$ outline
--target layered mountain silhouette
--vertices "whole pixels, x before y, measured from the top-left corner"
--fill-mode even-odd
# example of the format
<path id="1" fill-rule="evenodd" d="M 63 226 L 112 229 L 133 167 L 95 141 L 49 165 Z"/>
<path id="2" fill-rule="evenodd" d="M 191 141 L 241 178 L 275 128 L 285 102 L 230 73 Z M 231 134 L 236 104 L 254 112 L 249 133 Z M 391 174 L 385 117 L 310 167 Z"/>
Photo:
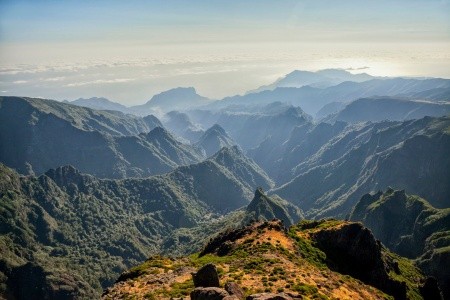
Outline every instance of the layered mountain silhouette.
<path id="1" fill-rule="evenodd" d="M 414 260 L 417 266 L 421 268 L 424 272 L 437 278 L 445 297 L 450 297 L 450 276 L 446 269 L 441 267 L 450 263 L 450 209 L 436 209 L 427 201 L 415 195 L 407 195 L 404 190 L 395 190 L 390 188 L 385 192 L 378 192 L 374 194 L 367 194 L 363 196 L 353 209 L 349 218 L 353 221 L 359 221 L 372 230 L 375 236 L 392 251 Z"/>
<path id="2" fill-rule="evenodd" d="M 187 114 L 176 111 L 171 111 L 164 115 L 163 119 L 165 127 L 174 133 L 178 136 L 186 140 L 191 143 L 194 143 L 198 141 L 200 137 L 204 134 L 204 130 L 198 125 L 192 122 Z"/>
<path id="3" fill-rule="evenodd" d="M 450 191 L 448 183 L 450 159 L 447 153 L 450 148 L 450 139 L 448 128 L 450 121 L 448 117 L 438 118 L 431 118 L 427 117 L 419 120 L 400 122 L 384 122 L 346 127 L 340 134 L 323 144 L 318 151 L 305 159 L 292 169 L 294 178 L 285 184 L 273 190 L 273 192 L 301 207 L 307 215 L 316 216 L 345 216 L 359 199 L 367 191 L 377 190 L 387 186 L 399 186 L 430 200 L 434 206 L 441 208 L 449 206 L 448 200 Z"/>
<path id="4" fill-rule="evenodd" d="M 400 121 L 412 119 L 419 119 L 427 116 L 438 117 L 445 116 L 450 114 L 450 103 L 437 103 L 426 101 L 415 101 L 402 98 L 384 97 L 379 97 L 375 98 L 365 98 L 356 100 L 346 105 L 342 110 L 323 119 L 322 121 L 327 122 L 343 121 L 351 123 L 371 121 L 372 122 L 377 122 L 387 120 L 396 121 Z"/>
<path id="5" fill-rule="evenodd" d="M 289 103 L 296 106 L 300 106 L 305 112 L 311 115 L 315 115 L 324 105 L 334 102 L 349 102 L 361 98 L 376 96 L 394 96 L 406 94 L 413 94 L 433 89 L 439 88 L 446 89 L 450 87 L 450 80 L 437 78 L 429 79 L 393 78 L 388 78 L 384 79 L 372 79 L 367 81 L 359 82 L 346 81 L 339 84 L 325 88 L 319 88 L 308 86 L 303 86 L 298 88 L 292 87 L 278 87 L 273 90 L 267 90 L 256 93 L 252 93 L 241 96 L 226 97 L 207 106 L 209 109 L 219 109 L 231 105 L 236 105 L 244 103 L 249 104 L 266 104 L 277 101 Z"/>
<path id="6" fill-rule="evenodd" d="M 448 98 L 450 79 L 382 78 L 330 69 L 316 72 L 295 71 L 275 83 L 248 94 L 213 101 L 198 95 L 194 88 L 177 88 L 156 95 L 144 105 L 127 108 L 103 98 L 79 99 L 71 103 L 21 97 L 0 97 L 0 298 L 93 299 L 119 278 L 120 282 L 104 294 L 104 298 L 133 297 L 164 299 L 185 297 L 195 289 L 190 274 L 209 262 L 217 265 L 222 282 L 232 282 L 252 297 L 360 298 L 439 299 L 438 282 L 447 298 L 449 285 L 444 266 L 448 265 L 450 188 L 450 123 Z M 426 278 L 417 267 L 438 280 Z M 156 254 L 185 258 L 170 259 Z"/>
<path id="7" fill-rule="evenodd" d="M 20 172 L 26 174 L 34 172 L 41 174 L 51 168 L 69 164 L 74 166 L 83 172 L 91 174 L 104 178 L 118 178 L 144 176 L 165 173 L 180 165 L 195 163 L 205 158 L 199 149 L 178 142 L 170 133 L 160 127 L 151 127 L 158 124 L 158 120 L 152 116 L 141 118 L 114 112 L 98 111 L 48 100 L 9 97 L 0 99 L 2 104 L 0 110 L 0 160 L 7 165 L 16 169 Z"/>
<path id="8" fill-rule="evenodd" d="M 125 106 L 119 103 L 115 102 L 103 97 L 92 97 L 90 98 L 81 98 L 71 101 L 65 101 L 65 102 L 70 104 L 89 108 L 97 110 L 110 110 L 119 111 L 125 113 L 131 113 L 131 111 Z"/>
<path id="9" fill-rule="evenodd" d="M 339 69 L 327 69 L 314 72 L 308 71 L 296 70 L 286 75 L 270 85 L 262 86 L 255 90 L 251 91 L 247 93 L 254 93 L 266 90 L 273 90 L 278 87 L 300 87 L 308 85 L 309 86 L 322 88 L 336 85 L 345 81 L 349 81 L 360 82 L 369 80 L 374 78 L 374 77 L 365 73 L 353 74 L 345 70 Z"/>

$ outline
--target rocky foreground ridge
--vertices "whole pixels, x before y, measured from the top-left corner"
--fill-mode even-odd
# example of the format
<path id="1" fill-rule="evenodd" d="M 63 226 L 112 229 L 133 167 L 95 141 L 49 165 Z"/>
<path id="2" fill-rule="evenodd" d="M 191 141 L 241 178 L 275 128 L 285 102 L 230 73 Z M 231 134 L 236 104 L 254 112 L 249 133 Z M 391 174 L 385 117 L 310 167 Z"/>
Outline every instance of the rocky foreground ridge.
<path id="1" fill-rule="evenodd" d="M 266 222 L 255 222 L 239 229 L 225 231 L 210 240 L 201 252 L 186 257 L 176 258 L 153 256 L 144 263 L 131 269 L 120 276 L 115 285 L 107 289 L 101 297 L 105 299 L 248 299 L 252 300 L 263 299 L 440 299 L 440 293 L 436 280 L 424 276 L 409 260 L 394 254 L 389 251 L 373 236 L 372 232 L 360 223 L 334 220 L 310 221 L 303 221 L 286 229 L 281 221 L 274 220 Z"/>

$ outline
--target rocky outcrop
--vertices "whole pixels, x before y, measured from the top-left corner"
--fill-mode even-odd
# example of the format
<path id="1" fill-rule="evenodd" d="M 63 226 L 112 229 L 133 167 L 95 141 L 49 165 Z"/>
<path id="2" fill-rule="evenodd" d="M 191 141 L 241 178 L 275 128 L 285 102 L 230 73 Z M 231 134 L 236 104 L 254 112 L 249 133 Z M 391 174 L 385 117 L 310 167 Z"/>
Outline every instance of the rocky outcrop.
<path id="1" fill-rule="evenodd" d="M 286 300 L 303 299 L 301 298 L 293 298 L 290 296 L 284 293 L 275 294 L 271 293 L 261 293 L 257 294 L 250 295 L 245 299 L 248 300 Z"/>
<path id="2" fill-rule="evenodd" d="M 212 264 L 207 264 L 201 268 L 196 272 L 198 273 L 193 274 L 193 278 L 194 286 L 197 287 L 218 287 L 220 286 L 218 273 L 217 272 L 216 266 Z"/>
<path id="3" fill-rule="evenodd" d="M 222 300 L 230 296 L 226 290 L 216 287 L 201 287 L 199 288 L 195 288 L 190 294 L 191 300 Z"/>
<path id="4" fill-rule="evenodd" d="M 279 197 L 275 195 L 270 197 L 266 195 L 260 186 L 255 192 L 254 198 L 246 208 L 246 216 L 248 220 L 263 221 L 275 219 L 283 220 L 284 225 L 288 227 L 295 223 L 304 218 L 301 209 L 294 205 Z"/>
<path id="5" fill-rule="evenodd" d="M 426 275 L 435 277 L 438 281 L 444 296 L 450 297 L 450 273 L 441 266 L 450 264 L 450 209 L 436 209 L 426 200 L 418 196 L 408 194 L 403 190 L 396 190 L 389 188 L 384 192 L 380 191 L 374 194 L 367 194 L 363 196 L 351 212 L 349 219 L 353 221 L 359 221 L 372 230 L 373 234 L 390 250 L 402 256 L 414 259 L 415 263 Z"/>
<path id="6" fill-rule="evenodd" d="M 244 299 L 245 295 L 245 294 L 242 288 L 237 284 L 233 282 L 227 282 L 224 287 L 227 292 L 231 295 L 238 299 Z"/>
<path id="7" fill-rule="evenodd" d="M 327 255 L 326 263 L 332 269 L 344 274 L 348 274 L 366 283 L 374 286 L 398 299 L 408 299 L 407 292 L 407 286 L 405 282 L 393 279 L 388 273 L 393 272 L 400 275 L 402 271 L 399 267 L 399 263 L 391 256 L 387 255 L 384 246 L 374 236 L 370 230 L 366 228 L 360 223 L 345 223 L 341 226 L 320 230 L 312 234 L 312 238 L 316 246 Z M 440 293 L 429 283 L 426 287 L 427 294 Z"/>

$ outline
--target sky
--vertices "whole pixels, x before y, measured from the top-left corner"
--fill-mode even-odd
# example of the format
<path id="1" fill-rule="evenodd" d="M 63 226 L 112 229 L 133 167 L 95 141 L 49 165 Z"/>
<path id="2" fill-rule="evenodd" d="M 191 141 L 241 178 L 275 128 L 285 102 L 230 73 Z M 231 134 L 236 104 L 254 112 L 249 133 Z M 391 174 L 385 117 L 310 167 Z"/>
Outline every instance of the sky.
<path id="1" fill-rule="evenodd" d="M 40 97 L 59 100 L 96 97 L 104 97 L 126 105 L 144 104 L 156 93 L 180 86 L 194 86 L 199 94 L 215 99 L 242 93 L 270 83 L 296 69 L 313 71 L 328 68 L 344 68 L 379 76 L 426 76 L 450 78 L 450 0 L 339 0 L 284 1 L 280 0 L 205 1 L 70 1 L 43 0 L 39 1 L 0 0 L 0 95 L 14 95 Z"/>

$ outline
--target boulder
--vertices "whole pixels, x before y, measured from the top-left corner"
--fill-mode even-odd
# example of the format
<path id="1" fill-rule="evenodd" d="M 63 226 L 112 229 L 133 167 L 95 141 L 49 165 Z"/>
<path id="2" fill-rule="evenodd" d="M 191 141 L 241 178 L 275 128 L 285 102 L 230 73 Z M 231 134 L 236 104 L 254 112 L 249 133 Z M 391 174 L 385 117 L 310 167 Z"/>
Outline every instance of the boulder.
<path id="1" fill-rule="evenodd" d="M 193 274 L 193 278 L 194 286 L 197 287 L 218 287 L 220 286 L 219 281 L 219 277 L 215 265 L 211 264 L 206 264 L 201 268 L 196 272 L 198 273 Z"/>
<path id="2" fill-rule="evenodd" d="M 258 294 L 254 294 L 247 297 L 246 300 L 293 300 L 293 298 L 288 295 L 284 293 L 275 294 L 273 293 L 260 293 Z"/>
<path id="3" fill-rule="evenodd" d="M 243 299 L 245 298 L 245 294 L 242 288 L 237 284 L 233 282 L 227 282 L 224 287 L 227 292 L 231 295 L 236 297 L 238 299 Z"/>
<path id="4" fill-rule="evenodd" d="M 222 300 L 230 296 L 228 292 L 223 289 L 216 287 L 196 287 L 190 294 L 191 300 Z"/>

